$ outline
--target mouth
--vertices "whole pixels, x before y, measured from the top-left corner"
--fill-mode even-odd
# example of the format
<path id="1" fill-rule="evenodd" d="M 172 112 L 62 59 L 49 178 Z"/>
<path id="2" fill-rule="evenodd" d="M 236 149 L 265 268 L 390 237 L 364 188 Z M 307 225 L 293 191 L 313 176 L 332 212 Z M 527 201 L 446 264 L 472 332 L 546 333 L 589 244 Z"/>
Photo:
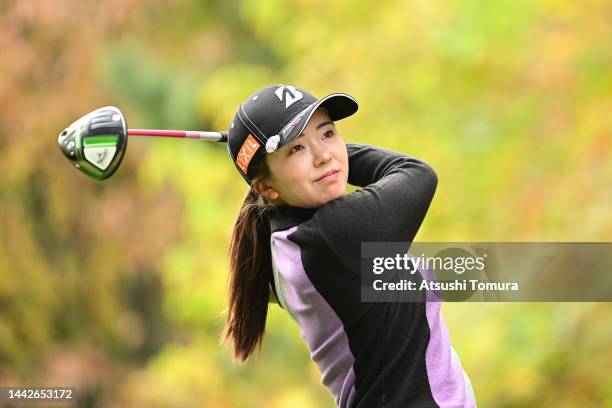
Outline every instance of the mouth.
<path id="1" fill-rule="evenodd" d="M 320 181 L 326 177 L 337 173 L 340 171 L 338 170 L 334 170 L 336 169 L 332 170 L 331 170 L 324 174 L 319 178 L 315 180 L 315 182 Z"/>

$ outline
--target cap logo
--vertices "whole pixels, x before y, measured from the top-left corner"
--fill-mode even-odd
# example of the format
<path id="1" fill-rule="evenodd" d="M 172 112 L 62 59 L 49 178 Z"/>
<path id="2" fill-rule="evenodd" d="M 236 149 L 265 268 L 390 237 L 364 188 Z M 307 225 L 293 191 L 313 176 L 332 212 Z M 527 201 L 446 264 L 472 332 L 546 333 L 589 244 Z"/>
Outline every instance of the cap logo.
<path id="1" fill-rule="evenodd" d="M 260 145 L 254 138 L 250 133 L 242 145 L 237 156 L 236 163 L 241 170 L 246 175 L 249 164 L 258 149 L 259 149 Z"/>
<path id="2" fill-rule="evenodd" d="M 275 91 L 276 96 L 278 97 L 281 102 L 285 102 L 285 108 L 289 108 L 292 104 L 302 99 L 303 98 L 303 94 L 292 86 L 283 86 L 278 87 Z"/>
<path id="3" fill-rule="evenodd" d="M 299 121 L 303 118 L 306 113 L 309 113 L 305 110 L 301 112 L 294 118 L 281 130 L 280 134 L 282 135 L 284 141 L 285 138 L 286 140 L 287 135 L 296 127 Z"/>

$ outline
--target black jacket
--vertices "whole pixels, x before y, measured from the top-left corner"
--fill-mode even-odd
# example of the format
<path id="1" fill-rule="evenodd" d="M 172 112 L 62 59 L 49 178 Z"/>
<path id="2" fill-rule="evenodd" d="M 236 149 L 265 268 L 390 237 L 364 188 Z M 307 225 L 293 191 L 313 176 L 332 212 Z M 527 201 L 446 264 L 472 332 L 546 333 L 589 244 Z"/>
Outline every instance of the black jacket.
<path id="1" fill-rule="evenodd" d="M 471 385 L 452 346 L 437 302 L 387 303 L 365 303 L 360 300 L 361 242 L 412 242 L 425 216 L 437 186 L 437 176 L 429 165 L 413 157 L 365 144 L 347 144 L 349 163 L 349 183 L 363 188 L 331 201 L 318 209 L 278 206 L 266 212 L 272 231 L 271 242 L 274 276 L 274 290 L 280 303 L 299 325 L 312 357 L 322 373 L 322 383 L 329 388 L 339 407 L 474 407 L 475 403 Z"/>

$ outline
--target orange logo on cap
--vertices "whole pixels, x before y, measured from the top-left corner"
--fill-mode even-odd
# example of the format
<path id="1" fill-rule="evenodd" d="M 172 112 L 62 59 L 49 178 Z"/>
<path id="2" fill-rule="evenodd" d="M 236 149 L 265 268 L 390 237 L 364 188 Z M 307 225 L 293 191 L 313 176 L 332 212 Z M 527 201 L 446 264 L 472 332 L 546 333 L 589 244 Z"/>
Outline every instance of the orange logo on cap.
<path id="1" fill-rule="evenodd" d="M 248 166 L 253 157 L 258 149 L 259 149 L 260 145 L 254 138 L 250 133 L 247 138 L 243 144 L 240 149 L 237 157 L 236 162 L 239 167 L 243 172 L 246 176 L 247 172 Z"/>

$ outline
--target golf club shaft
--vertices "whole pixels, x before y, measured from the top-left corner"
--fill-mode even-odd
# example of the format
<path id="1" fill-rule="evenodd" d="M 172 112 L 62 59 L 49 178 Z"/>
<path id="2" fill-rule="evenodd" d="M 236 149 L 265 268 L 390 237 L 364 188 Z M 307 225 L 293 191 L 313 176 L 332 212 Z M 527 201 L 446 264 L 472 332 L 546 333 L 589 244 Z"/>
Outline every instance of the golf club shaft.
<path id="1" fill-rule="evenodd" d="M 147 136 L 166 137 L 187 138 L 221 142 L 227 143 L 227 132 L 201 131 L 168 130 L 137 129 L 127 129 L 127 135 L 132 136 Z"/>

